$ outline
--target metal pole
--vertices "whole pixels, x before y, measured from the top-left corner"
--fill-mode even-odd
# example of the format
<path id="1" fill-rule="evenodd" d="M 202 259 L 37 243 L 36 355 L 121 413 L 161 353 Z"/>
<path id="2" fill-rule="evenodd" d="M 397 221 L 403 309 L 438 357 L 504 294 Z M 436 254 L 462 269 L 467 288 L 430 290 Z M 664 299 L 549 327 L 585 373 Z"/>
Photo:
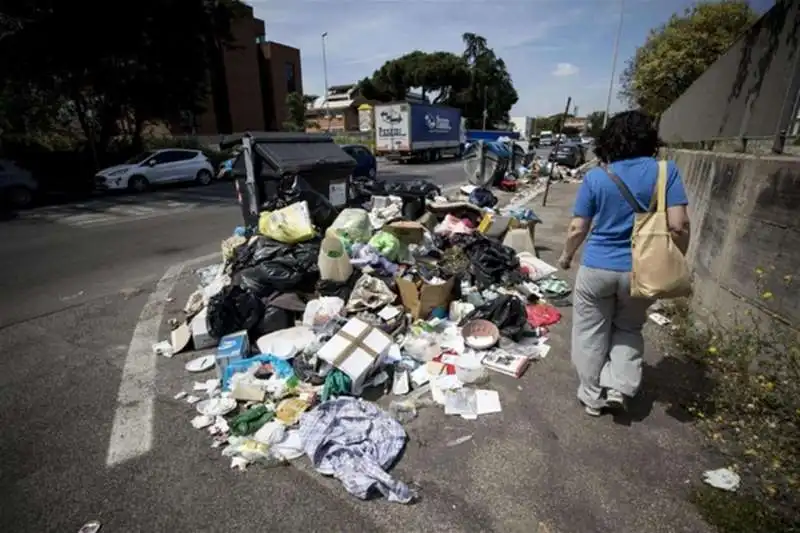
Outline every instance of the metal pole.
<path id="1" fill-rule="evenodd" d="M 483 112 L 483 116 L 482 129 L 486 131 L 487 119 L 488 112 L 487 105 L 487 92 L 488 92 L 487 88 L 484 88 L 484 93 Z"/>
<path id="2" fill-rule="evenodd" d="M 616 68 L 618 57 L 620 38 L 623 25 L 624 5 L 624 0 L 620 0 L 620 11 L 619 22 L 615 39 L 612 63 L 611 76 L 607 98 L 607 102 L 603 122 L 603 126 L 605 129 L 609 116 L 611 103 L 616 72 Z"/>
<path id="3" fill-rule="evenodd" d="M 330 120 L 329 99 L 328 88 L 329 90 L 328 81 L 327 67 L 326 50 L 326 40 L 328 33 L 327 31 L 321 34 L 322 46 L 323 73 L 324 77 L 324 94 L 326 111 L 325 112 L 327 124 L 327 130 L 330 131 Z"/>
<path id="4" fill-rule="evenodd" d="M 564 113 L 560 121 L 555 145 L 551 153 L 557 154 L 561 143 L 561 134 L 563 130 L 563 125 L 570 108 L 572 102 L 571 97 L 568 97 Z M 543 194 L 542 206 L 545 207 L 549 193 L 553 171 L 557 162 L 553 161 L 547 176 L 545 190 Z M 547 161 L 549 163 L 549 155 Z"/>

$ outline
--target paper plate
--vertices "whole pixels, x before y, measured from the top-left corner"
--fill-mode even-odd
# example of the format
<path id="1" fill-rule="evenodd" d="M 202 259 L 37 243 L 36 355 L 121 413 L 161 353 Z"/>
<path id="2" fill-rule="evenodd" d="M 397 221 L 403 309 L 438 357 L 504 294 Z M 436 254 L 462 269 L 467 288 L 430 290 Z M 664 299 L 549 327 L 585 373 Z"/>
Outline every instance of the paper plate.
<path id="1" fill-rule="evenodd" d="M 317 338 L 312 329 L 306 326 L 297 326 L 282 330 L 276 331 L 260 337 L 256 342 L 260 352 L 263 354 L 270 354 L 280 359 L 291 359 Z"/>
<path id="2" fill-rule="evenodd" d="M 214 367 L 215 363 L 215 355 L 207 355 L 191 360 L 185 364 L 185 369 L 191 372 L 203 372 L 208 370 Z"/>
<path id="3" fill-rule="evenodd" d="M 196 409 L 200 414 L 213 417 L 219 416 L 223 416 L 233 411 L 237 406 L 237 401 L 232 398 L 211 398 L 197 402 Z"/>

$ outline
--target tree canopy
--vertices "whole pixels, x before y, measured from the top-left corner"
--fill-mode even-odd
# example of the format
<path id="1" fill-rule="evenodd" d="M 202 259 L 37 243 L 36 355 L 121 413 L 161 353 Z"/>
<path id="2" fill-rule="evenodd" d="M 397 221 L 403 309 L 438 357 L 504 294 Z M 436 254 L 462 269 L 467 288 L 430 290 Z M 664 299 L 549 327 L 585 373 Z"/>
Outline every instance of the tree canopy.
<path id="1" fill-rule="evenodd" d="M 651 31 L 646 41 L 628 61 L 625 69 L 621 75 L 621 99 L 631 106 L 640 108 L 656 116 L 662 113 L 715 61 L 721 56 L 758 17 L 745 0 L 725 0 L 713 3 L 705 2 L 688 9 L 682 15 L 674 14 L 668 22 Z"/>
<path id="2" fill-rule="evenodd" d="M 401 57 L 388 61 L 369 77 L 360 81 L 361 95 L 368 99 L 384 102 L 405 99 L 411 90 L 419 90 L 424 98 L 431 102 L 460 108 L 470 127 L 482 127 L 485 101 L 487 114 L 487 128 L 496 123 L 508 121 L 510 108 L 518 101 L 518 96 L 504 62 L 487 45 L 486 39 L 476 34 L 464 33 L 463 38 L 465 49 L 462 55 L 441 51 L 429 53 L 420 51 L 414 51 Z"/>
<path id="3" fill-rule="evenodd" d="M 44 125 L 20 115 L 20 110 L 29 105 L 35 118 L 38 110 L 51 119 L 76 120 L 94 150 L 104 150 L 123 122 L 131 123 L 133 136 L 139 138 L 144 121 L 176 117 L 180 112 L 192 114 L 200 111 L 211 87 L 225 79 L 222 51 L 231 41 L 230 22 L 242 5 L 236 0 L 143 0 L 121 4 L 99 0 L 83 0 L 77 3 L 30 0 L 25 2 L 5 2 L 0 15 L 0 70 L 4 74 L 0 84 L 0 127 L 15 133 L 30 134 L 30 130 Z M 219 113 L 218 121 L 225 121 L 225 113 Z M 119 25 L 108 21 L 125 21 Z M 226 125 L 217 124 L 223 132 Z M 214 93 L 215 99 L 225 97 Z"/>

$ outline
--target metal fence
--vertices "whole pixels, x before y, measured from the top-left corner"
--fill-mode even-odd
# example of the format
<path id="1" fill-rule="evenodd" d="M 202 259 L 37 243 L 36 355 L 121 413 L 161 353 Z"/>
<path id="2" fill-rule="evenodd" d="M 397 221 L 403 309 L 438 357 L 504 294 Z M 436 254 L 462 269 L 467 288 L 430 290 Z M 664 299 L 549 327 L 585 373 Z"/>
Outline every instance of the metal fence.
<path id="1" fill-rule="evenodd" d="M 777 153 L 785 153 L 800 140 L 800 0 L 779 0 L 773 8 L 768 12 L 666 110 L 660 119 L 660 137 L 671 146 L 713 149 L 718 145 L 733 145 L 737 151 L 750 151 L 764 149 Z"/>

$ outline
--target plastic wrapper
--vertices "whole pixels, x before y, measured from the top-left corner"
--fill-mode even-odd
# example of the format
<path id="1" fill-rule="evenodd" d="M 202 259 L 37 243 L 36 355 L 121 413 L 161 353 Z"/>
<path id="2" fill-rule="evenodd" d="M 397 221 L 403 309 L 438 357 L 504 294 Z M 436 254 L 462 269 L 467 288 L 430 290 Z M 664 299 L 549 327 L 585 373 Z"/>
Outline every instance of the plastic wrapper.
<path id="1" fill-rule="evenodd" d="M 472 320 L 481 319 L 487 320 L 497 325 L 501 335 L 508 337 L 515 341 L 519 340 L 528 329 L 528 318 L 524 303 L 518 298 L 511 295 L 501 295 L 477 308 L 463 318 L 459 325 L 462 326 Z"/>
<path id="2" fill-rule="evenodd" d="M 342 315 L 344 309 L 345 303 L 343 299 L 336 297 L 320 297 L 320 298 L 309 301 L 303 315 L 303 324 L 310 327 L 319 327 L 328 323 L 333 317 Z"/>

